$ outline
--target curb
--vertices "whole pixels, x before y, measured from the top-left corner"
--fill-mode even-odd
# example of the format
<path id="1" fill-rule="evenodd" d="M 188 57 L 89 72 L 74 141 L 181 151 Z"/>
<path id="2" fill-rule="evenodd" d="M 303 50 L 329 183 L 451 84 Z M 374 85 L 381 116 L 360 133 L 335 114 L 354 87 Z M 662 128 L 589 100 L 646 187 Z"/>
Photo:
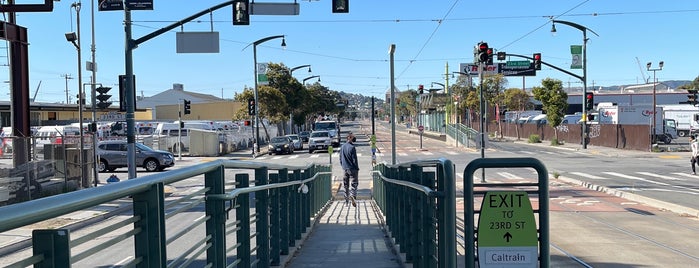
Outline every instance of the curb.
<path id="1" fill-rule="evenodd" d="M 628 200 L 643 203 L 658 208 L 674 212 L 684 216 L 699 217 L 699 210 L 678 205 L 635 194 L 614 189 L 571 178 L 559 176 L 557 180 L 582 186 L 589 189 L 623 198 Z"/>

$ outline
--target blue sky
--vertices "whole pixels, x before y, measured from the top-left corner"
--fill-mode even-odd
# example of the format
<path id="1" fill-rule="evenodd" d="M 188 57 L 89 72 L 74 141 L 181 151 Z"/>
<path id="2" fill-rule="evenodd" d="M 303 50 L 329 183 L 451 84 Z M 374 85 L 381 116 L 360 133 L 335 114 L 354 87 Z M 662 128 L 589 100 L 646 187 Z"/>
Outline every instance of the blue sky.
<path id="1" fill-rule="evenodd" d="M 597 0 L 460 1 L 450 0 L 350 0 L 350 14 L 331 14 L 331 0 L 298 0 L 301 13 L 297 16 L 252 16 L 250 26 L 232 26 L 232 8 L 226 7 L 185 25 L 183 31 L 210 31 L 211 27 L 220 33 L 220 54 L 176 54 L 175 46 L 176 29 L 144 43 L 134 50 L 134 67 L 137 95 L 151 96 L 171 88 L 173 83 L 183 83 L 185 90 L 229 98 L 254 84 L 252 47 L 244 48 L 249 44 L 267 36 L 286 35 L 286 49 L 281 49 L 280 40 L 272 40 L 257 46 L 257 62 L 282 63 L 290 67 L 310 64 L 313 72 L 309 74 L 306 70 L 295 71 L 293 76 L 300 80 L 312 75 L 320 75 L 321 83 L 332 90 L 381 97 L 389 87 L 389 45 L 395 44 L 395 84 L 400 90 L 415 89 L 418 84 L 445 83 L 445 64 L 449 64 L 449 72 L 458 71 L 459 64 L 473 62 L 473 46 L 483 40 L 499 51 L 525 55 L 540 52 L 544 61 L 567 70 L 571 62 L 570 45 L 582 45 L 582 31 L 568 26 L 557 24 L 557 34 L 552 35 L 550 17 L 583 25 L 600 35 L 588 34 L 588 86 L 606 86 L 641 83 L 654 73 L 646 71 L 646 63 L 664 61 L 664 69 L 656 73 L 658 80 L 692 80 L 699 75 L 695 28 L 699 30 L 699 6 L 695 0 L 660 1 L 652 0 L 619 1 Z M 49 13 L 19 13 L 17 23 L 28 28 L 29 50 L 30 89 L 32 95 L 41 81 L 36 100 L 46 102 L 66 102 L 66 81 L 61 75 L 68 74 L 77 79 L 68 80 L 69 91 L 74 102 L 78 87 L 77 55 L 75 47 L 64 39 L 65 32 L 77 31 L 75 11 L 70 8 L 71 1 L 55 2 L 54 11 Z M 124 74 L 124 13 L 119 11 L 95 12 L 96 61 L 98 65 L 97 82 L 117 89 L 118 75 Z M 226 1 L 222 0 L 155 0 L 153 11 L 132 11 L 133 37 L 137 39 L 181 19 Z M 91 1 L 81 1 L 82 67 L 90 59 L 91 33 Z M 549 77 L 563 81 L 564 85 L 581 86 L 577 79 L 545 66 L 535 77 L 526 77 L 525 87 L 538 86 L 542 79 Z M 522 77 L 510 77 L 508 87 L 522 87 Z M 2 100 L 9 100 L 9 89 L 6 83 L 2 85 Z M 92 73 L 82 70 L 83 83 L 88 83 Z M 18 0 L 17 3 L 38 3 L 44 0 Z M 7 67 L 2 68 L 3 81 L 8 80 Z M 274 0 L 291 4 L 294 0 Z M 569 70 L 581 76 L 581 70 Z"/>

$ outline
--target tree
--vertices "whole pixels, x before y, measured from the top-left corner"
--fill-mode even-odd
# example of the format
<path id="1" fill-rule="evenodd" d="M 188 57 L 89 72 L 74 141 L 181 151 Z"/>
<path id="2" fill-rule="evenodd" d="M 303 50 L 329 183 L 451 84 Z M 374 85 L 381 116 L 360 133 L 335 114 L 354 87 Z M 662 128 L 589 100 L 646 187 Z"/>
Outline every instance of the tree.
<path id="1" fill-rule="evenodd" d="M 547 117 L 547 121 L 550 126 L 554 128 L 555 138 L 558 140 L 557 128 L 561 123 L 568 106 L 567 98 L 568 98 L 567 94 L 563 89 L 562 82 L 558 79 L 547 78 L 542 81 L 542 87 L 534 87 L 532 91 L 535 99 L 541 101 L 543 110 Z"/>
<path id="2" fill-rule="evenodd" d="M 510 111 L 521 111 L 525 110 L 532 109 L 533 104 L 530 100 L 530 96 L 522 89 L 515 88 L 511 88 L 504 91 L 502 104 Z M 519 141 L 520 137 L 519 129 L 517 126 L 516 131 L 517 138 Z"/>
<path id="3" fill-rule="evenodd" d="M 507 85 L 507 81 L 503 74 L 497 74 L 495 75 L 487 76 L 483 79 L 483 83 L 484 97 L 487 103 L 492 107 L 496 106 L 502 108 L 503 93 L 502 93 Z M 498 129 L 501 139 L 503 134 L 501 120 L 497 120 Z M 486 109 L 486 114 L 488 113 Z"/>

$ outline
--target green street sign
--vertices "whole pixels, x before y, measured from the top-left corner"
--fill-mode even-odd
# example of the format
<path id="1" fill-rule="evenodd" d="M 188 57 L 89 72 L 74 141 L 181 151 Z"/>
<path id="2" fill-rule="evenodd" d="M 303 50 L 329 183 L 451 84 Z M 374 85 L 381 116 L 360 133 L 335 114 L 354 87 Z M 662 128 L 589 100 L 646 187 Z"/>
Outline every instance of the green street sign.
<path id="1" fill-rule="evenodd" d="M 524 66 L 528 67 L 530 66 L 530 62 L 528 61 L 507 61 L 505 66 Z"/>
<path id="2" fill-rule="evenodd" d="M 538 247 L 537 228 L 532 207 L 527 193 L 523 191 L 490 191 L 485 194 L 481 206 L 481 212 L 479 218 L 477 241 L 479 261 L 479 267 L 515 267 L 519 268 L 530 267 L 538 267 Z"/>

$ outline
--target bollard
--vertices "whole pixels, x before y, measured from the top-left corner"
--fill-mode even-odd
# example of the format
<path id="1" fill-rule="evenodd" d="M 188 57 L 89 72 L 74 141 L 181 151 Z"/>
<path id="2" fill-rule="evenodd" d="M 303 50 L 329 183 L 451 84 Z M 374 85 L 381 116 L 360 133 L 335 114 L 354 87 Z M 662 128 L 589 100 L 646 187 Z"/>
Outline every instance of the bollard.
<path id="1" fill-rule="evenodd" d="M 331 144 L 328 148 L 329 159 L 329 163 L 332 164 L 332 157 L 333 151 L 333 147 Z"/>

